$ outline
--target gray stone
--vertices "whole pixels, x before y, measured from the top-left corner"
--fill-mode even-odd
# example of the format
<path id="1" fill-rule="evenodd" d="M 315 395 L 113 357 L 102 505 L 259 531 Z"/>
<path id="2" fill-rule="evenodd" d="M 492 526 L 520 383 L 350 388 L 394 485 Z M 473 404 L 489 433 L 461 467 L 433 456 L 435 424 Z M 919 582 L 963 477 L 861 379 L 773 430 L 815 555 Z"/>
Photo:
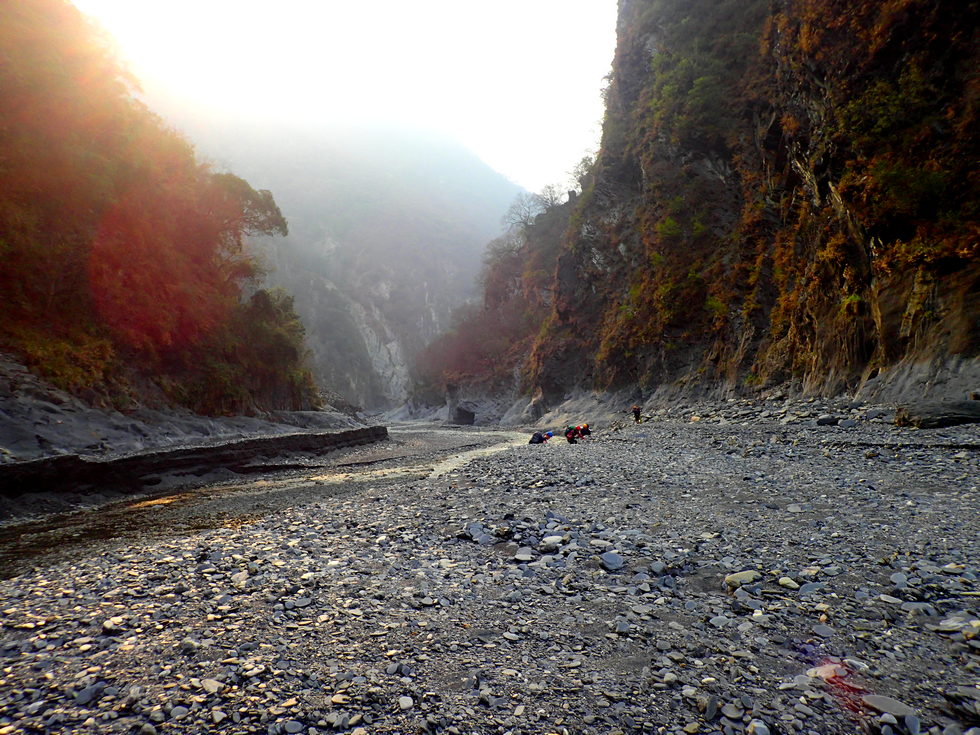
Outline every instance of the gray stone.
<path id="1" fill-rule="evenodd" d="M 98 683 L 84 688 L 75 694 L 75 702 L 80 705 L 85 705 L 98 700 L 104 688 L 104 684 Z"/>
<path id="2" fill-rule="evenodd" d="M 754 582 L 763 576 L 758 570 L 747 570 L 731 574 L 725 577 L 724 582 L 729 588 L 737 588 Z"/>
<path id="3" fill-rule="evenodd" d="M 866 706 L 878 712 L 891 714 L 896 717 L 904 717 L 910 715 L 916 715 L 915 710 L 898 700 L 886 696 L 870 694 L 862 697 L 862 703 Z"/>
<path id="4" fill-rule="evenodd" d="M 717 717 L 718 709 L 718 698 L 712 695 L 708 697 L 704 704 L 704 719 L 709 722 Z"/>
<path id="5" fill-rule="evenodd" d="M 539 545 L 539 549 L 542 551 L 553 551 L 559 548 L 563 544 L 564 537 L 559 535 L 551 535 L 544 537 Z"/>
<path id="6" fill-rule="evenodd" d="M 932 604 L 921 602 L 903 602 L 900 606 L 902 610 L 910 613 L 913 615 L 924 615 L 932 617 L 938 616 L 938 612 Z"/>
<path id="7" fill-rule="evenodd" d="M 732 720 L 736 720 L 741 718 L 743 709 L 732 703 L 726 703 L 721 709 L 722 714 L 726 717 Z"/>
<path id="8" fill-rule="evenodd" d="M 401 696 L 398 700 L 398 705 L 401 710 L 406 711 L 410 709 L 414 706 L 414 701 L 412 697 L 408 696 Z"/>
<path id="9" fill-rule="evenodd" d="M 520 547 L 514 555 L 514 559 L 519 562 L 531 562 L 534 558 L 534 550 L 529 547 Z"/>
<path id="10" fill-rule="evenodd" d="M 608 551 L 600 555 L 601 565 L 608 571 L 616 571 L 620 569 L 625 565 L 625 561 L 621 555 L 611 551 Z"/>
<path id="11" fill-rule="evenodd" d="M 221 682 L 214 679 L 207 678 L 202 680 L 201 681 L 201 687 L 209 694 L 215 694 L 221 691 L 225 685 Z"/>

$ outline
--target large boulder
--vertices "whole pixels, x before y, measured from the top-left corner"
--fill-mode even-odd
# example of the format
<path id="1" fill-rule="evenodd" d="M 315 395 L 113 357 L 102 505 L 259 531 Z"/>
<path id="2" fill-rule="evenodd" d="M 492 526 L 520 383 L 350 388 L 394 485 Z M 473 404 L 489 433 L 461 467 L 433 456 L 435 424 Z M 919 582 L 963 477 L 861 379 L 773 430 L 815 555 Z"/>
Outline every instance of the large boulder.
<path id="1" fill-rule="evenodd" d="M 896 412 L 895 424 L 899 426 L 910 426 L 920 428 L 935 428 L 972 423 L 980 423 L 980 401 L 972 400 L 968 401 L 958 401 L 923 403 L 917 403 L 899 407 Z"/>

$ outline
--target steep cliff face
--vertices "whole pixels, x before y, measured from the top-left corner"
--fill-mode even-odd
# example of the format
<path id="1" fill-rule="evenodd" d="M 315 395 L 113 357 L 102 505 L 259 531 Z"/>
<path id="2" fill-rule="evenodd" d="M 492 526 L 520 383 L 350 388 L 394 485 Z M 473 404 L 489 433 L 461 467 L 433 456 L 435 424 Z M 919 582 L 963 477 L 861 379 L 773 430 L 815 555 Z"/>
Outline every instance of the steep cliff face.
<path id="1" fill-rule="evenodd" d="M 375 406 L 387 403 L 386 387 L 379 374 L 374 368 L 374 360 L 368 348 L 363 325 L 356 317 L 357 308 L 335 284 L 321 275 L 303 270 L 290 269 L 288 263 L 270 275 L 275 282 L 297 294 L 294 306 L 305 323 L 314 325 L 306 333 L 306 342 L 317 385 L 328 388 L 358 406 Z"/>
<path id="2" fill-rule="evenodd" d="M 529 367 L 530 382 L 554 398 L 576 385 L 618 386 L 636 382 L 649 391 L 667 386 L 727 391 L 790 381 L 811 392 L 834 393 L 863 386 L 883 392 L 912 376 L 925 381 L 946 370 L 950 391 L 980 377 L 976 359 L 980 345 L 980 173 L 978 169 L 979 3 L 967 2 L 952 10 L 935 3 L 904 0 L 885 4 L 831 0 L 621 0 L 617 47 L 598 162 L 556 264 L 555 315 L 536 343 Z"/>

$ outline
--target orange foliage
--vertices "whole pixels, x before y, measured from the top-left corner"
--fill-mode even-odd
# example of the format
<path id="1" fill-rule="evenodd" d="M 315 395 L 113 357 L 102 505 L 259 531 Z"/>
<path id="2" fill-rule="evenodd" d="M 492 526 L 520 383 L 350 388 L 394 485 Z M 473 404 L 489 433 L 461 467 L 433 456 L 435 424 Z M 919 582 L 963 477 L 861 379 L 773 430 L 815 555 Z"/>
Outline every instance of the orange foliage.
<path id="1" fill-rule="evenodd" d="M 196 159 L 192 146 L 132 97 L 135 84 L 114 56 L 110 42 L 65 0 L 19 0 L 0 3 L 0 161 L 4 183 L 0 193 L 0 289 L 5 297 L 6 312 L 0 326 L 0 344 L 30 360 L 41 354 L 51 366 L 80 343 L 76 353 L 96 355 L 104 364 L 89 367 L 91 381 L 101 381 L 115 351 L 132 358 L 133 366 L 157 372 L 165 362 L 195 362 L 187 351 L 224 330 L 224 341 L 235 341 L 228 331 L 250 328 L 231 318 L 239 305 L 242 282 L 258 272 L 243 248 L 245 234 L 285 232 L 285 223 L 269 192 L 257 192 L 232 174 L 214 174 Z M 67 387 L 81 386 L 84 375 L 51 368 Z M 100 350 L 83 350 L 84 344 L 99 344 Z"/>

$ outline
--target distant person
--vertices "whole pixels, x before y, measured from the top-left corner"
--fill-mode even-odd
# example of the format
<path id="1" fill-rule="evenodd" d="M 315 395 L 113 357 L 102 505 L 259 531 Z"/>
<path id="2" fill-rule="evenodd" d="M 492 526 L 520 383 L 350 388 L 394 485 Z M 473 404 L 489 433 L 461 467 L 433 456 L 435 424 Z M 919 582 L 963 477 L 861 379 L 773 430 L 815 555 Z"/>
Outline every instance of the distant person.
<path id="1" fill-rule="evenodd" d="M 579 436 L 578 431 L 576 426 L 568 425 L 565 430 L 564 435 L 569 444 L 576 444 Z"/>
<path id="2" fill-rule="evenodd" d="M 582 426 L 578 427 L 578 432 L 580 439 L 591 435 L 591 431 L 588 423 L 584 423 Z"/>
<path id="3" fill-rule="evenodd" d="M 631 408 L 634 418 L 634 423 L 641 423 L 641 409 L 639 405 L 634 404 Z"/>
<path id="4" fill-rule="evenodd" d="M 529 440 L 529 444 L 541 444 L 546 443 L 549 439 L 553 437 L 553 432 L 548 431 L 543 433 L 541 432 L 534 432 Z"/>

